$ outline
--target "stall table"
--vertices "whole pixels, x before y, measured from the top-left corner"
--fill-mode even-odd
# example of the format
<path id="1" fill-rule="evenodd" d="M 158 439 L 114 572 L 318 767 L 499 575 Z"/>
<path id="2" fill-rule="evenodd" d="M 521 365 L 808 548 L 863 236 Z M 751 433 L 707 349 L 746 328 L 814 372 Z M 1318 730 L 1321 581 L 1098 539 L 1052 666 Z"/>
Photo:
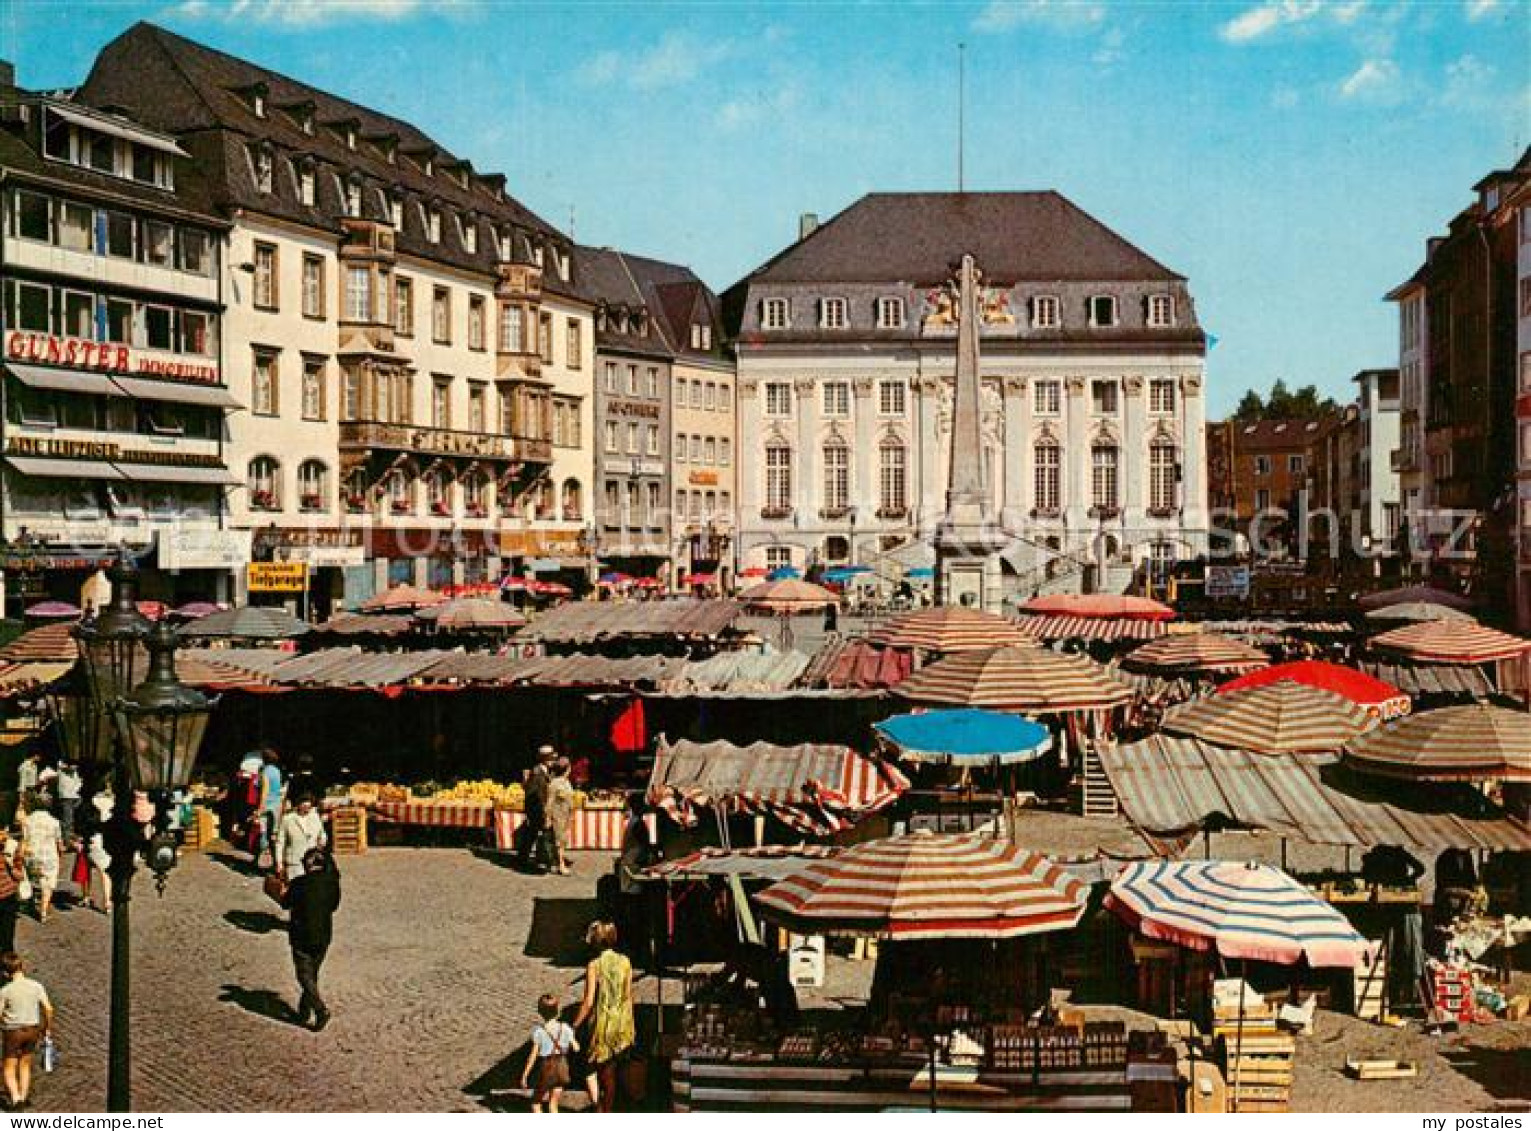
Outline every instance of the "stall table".
<path id="1" fill-rule="evenodd" d="M 415 800 L 400 802 L 379 800 L 372 805 L 372 815 L 380 821 L 417 826 L 440 828 L 488 828 L 493 807 L 491 802 L 443 801 Z"/>
<path id="2" fill-rule="evenodd" d="M 609 808 L 584 808 L 573 811 L 569 832 L 571 850 L 616 851 L 621 850 L 626 824 L 625 810 Z M 493 811 L 493 826 L 496 847 L 503 851 L 512 851 L 515 845 L 515 833 L 525 821 L 525 813 L 519 810 L 497 809 Z"/>

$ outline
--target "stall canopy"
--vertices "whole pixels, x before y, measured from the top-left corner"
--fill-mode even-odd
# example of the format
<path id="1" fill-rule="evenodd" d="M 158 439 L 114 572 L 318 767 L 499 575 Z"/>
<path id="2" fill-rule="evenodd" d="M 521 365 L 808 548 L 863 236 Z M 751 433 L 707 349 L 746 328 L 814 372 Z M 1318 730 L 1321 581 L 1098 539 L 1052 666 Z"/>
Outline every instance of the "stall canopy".
<path id="1" fill-rule="evenodd" d="M 1102 594 L 1056 593 L 1031 598 L 1020 607 L 1026 613 L 1099 618 L 1125 618 L 1145 620 L 1171 620 L 1176 615 L 1173 608 L 1145 597 L 1117 594 Z"/>
<path id="2" fill-rule="evenodd" d="M 317 634 L 338 637 L 389 637 L 403 635 L 414 630 L 417 624 L 409 614 L 389 614 L 342 612 L 312 630 Z"/>
<path id="3" fill-rule="evenodd" d="M 1415 660 L 1436 663 L 1475 664 L 1521 657 L 1531 646 L 1531 641 L 1504 633 L 1472 621 L 1432 621 L 1413 623 L 1390 630 L 1371 639 L 1371 647 L 1380 651 L 1394 652 Z"/>
<path id="4" fill-rule="evenodd" d="M 886 647 L 911 649 L 939 653 L 950 653 L 990 649 L 998 646 L 1025 644 L 1029 639 L 1014 622 L 993 613 L 959 606 L 941 606 L 922 609 L 897 616 L 870 634 L 871 643 Z"/>
<path id="5" fill-rule="evenodd" d="M 666 681 L 662 690 L 665 694 L 678 697 L 767 698 L 803 694 L 795 689 L 811 658 L 806 652 L 789 651 L 724 651 L 704 660 L 686 663 L 674 677 Z"/>
<path id="6" fill-rule="evenodd" d="M 1108 708 L 1126 704 L 1134 697 L 1132 689 L 1112 679 L 1102 666 L 1083 656 L 1069 655 L 1034 646 L 1021 646 L 962 653 L 943 659 L 917 671 L 894 689 L 894 694 L 919 703 L 992 708 L 1002 710 L 1052 712 Z"/>
<path id="7" fill-rule="evenodd" d="M 1209 632 L 1195 632 L 1169 635 L 1142 645 L 1123 658 L 1124 665 L 1151 672 L 1168 673 L 1211 672 L 1243 672 L 1265 667 L 1269 664 L 1269 657 L 1260 649 L 1231 637 Z"/>
<path id="8" fill-rule="evenodd" d="M 919 833 L 865 842 L 824 861 L 811 862 L 755 896 L 764 916 L 797 931 L 812 934 L 869 935 L 898 940 L 957 938 L 1003 939 L 1070 928 L 1078 923 L 1087 905 L 1088 887 L 1050 859 L 997 839 Z"/>
<path id="9" fill-rule="evenodd" d="M 848 640 L 840 638 L 827 641 L 809 664 L 802 677 L 804 686 L 863 691 L 882 691 L 903 681 L 913 669 L 913 654 L 907 650 L 878 648 L 863 640 Z"/>
<path id="10" fill-rule="evenodd" d="M 803 835 L 826 836 L 839 832 L 894 801 L 909 786 L 908 780 L 892 765 L 838 745 L 777 746 L 761 742 L 742 747 L 723 741 L 701 744 L 683 740 L 673 744 L 661 739 L 647 793 L 650 801 L 685 826 L 697 823 L 699 809 L 772 815 Z"/>
<path id="11" fill-rule="evenodd" d="M 971 708 L 963 708 L 899 715 L 876 724 L 874 729 L 908 761 L 977 766 L 1031 762 L 1052 748 L 1051 734 L 1045 726 L 1016 715 Z"/>
<path id="12" fill-rule="evenodd" d="M 1422 602 L 1462 610 L 1470 608 L 1472 604 L 1470 599 L 1460 594 L 1426 585 L 1416 585 L 1380 591 L 1362 596 L 1359 601 L 1361 608 L 1368 610 L 1409 603 Z"/>
<path id="13" fill-rule="evenodd" d="M 1155 860 L 1129 863 L 1111 885 L 1105 904 L 1145 936 L 1201 951 L 1214 951 L 1223 957 L 1291 965 L 1304 960 L 1311 966 L 1352 968 L 1369 962 L 1374 945 L 1358 933 L 1340 913 L 1282 870 L 1264 864 L 1223 861 Z"/>
<path id="14" fill-rule="evenodd" d="M 736 602 L 725 600 L 664 600 L 633 602 L 574 602 L 545 611 L 521 636 L 558 644 L 594 642 L 619 637 L 669 637 L 712 641 L 731 630 L 743 610 Z"/>
<path id="15" fill-rule="evenodd" d="M 1274 758 L 1253 752 L 1229 749 L 1189 739 L 1158 735 L 1129 745 L 1104 744 L 1100 749 L 1101 763 L 1126 816 L 1140 831 L 1154 838 L 1173 840 L 1189 837 L 1205 826 L 1230 826 L 1272 832 L 1308 843 L 1358 846 L 1393 845 L 1435 851 L 1450 847 L 1531 851 L 1531 828 L 1492 806 L 1472 787 L 1440 785 L 1411 791 L 1391 782 L 1392 789 L 1376 789 L 1342 776 L 1335 767 L 1295 758 Z"/>
<path id="16" fill-rule="evenodd" d="M 439 631 L 454 632 L 505 632 L 525 625 L 528 619 L 510 604 L 496 599 L 466 597 L 453 599 L 439 604 L 419 609 L 415 615 L 416 619 L 434 627 Z"/>
<path id="17" fill-rule="evenodd" d="M 30 662 L 61 662 L 72 663 L 79 653 L 73 636 L 74 624 L 67 622 L 53 622 L 22 633 L 0 649 L 0 661 L 13 663 Z"/>
<path id="18" fill-rule="evenodd" d="M 1017 627 L 1028 639 L 1048 642 L 1071 640 L 1111 642 L 1152 640 L 1163 636 L 1170 631 L 1170 624 L 1160 620 L 1105 618 L 1065 615 L 1027 615 L 1018 622 Z"/>
<path id="19" fill-rule="evenodd" d="M 364 612 L 379 612 L 410 611 L 442 603 L 446 600 L 445 595 L 435 591 L 422 589 L 406 584 L 400 584 L 392 587 L 363 601 L 359 608 Z"/>
<path id="20" fill-rule="evenodd" d="M 1288 679 L 1191 701 L 1167 712 L 1162 719 L 1163 730 L 1227 747 L 1251 750 L 1271 755 L 1334 753 L 1377 720 L 1364 709 L 1342 696 Z"/>
<path id="21" fill-rule="evenodd" d="M 1417 664 L 1406 662 L 1395 662 L 1384 659 L 1363 659 L 1357 663 L 1358 669 L 1368 675 L 1394 686 L 1406 696 L 1443 695 L 1479 699 L 1495 694 L 1494 684 L 1480 667 L 1443 664 Z"/>
<path id="22" fill-rule="evenodd" d="M 1218 694 L 1228 694 L 1285 681 L 1301 684 L 1341 696 L 1384 719 L 1407 713 L 1412 708 L 1409 696 L 1391 682 L 1351 667 L 1317 660 L 1303 660 L 1269 667 L 1235 679 L 1218 687 Z"/>
<path id="23" fill-rule="evenodd" d="M 791 845 L 773 845 L 733 849 L 723 849 L 709 846 L 672 860 L 666 860 L 643 871 L 643 878 L 684 880 L 735 877 L 743 879 L 776 881 L 800 871 L 805 862 L 831 858 L 843 850 L 837 845 Z"/>
<path id="24" fill-rule="evenodd" d="M 1501 780 L 1531 783 L 1531 714 L 1485 704 L 1474 704 L 1433 709 L 1378 729 L 1351 742 L 1344 751 L 1343 762 L 1361 772 L 1418 781 L 1472 781 Z"/>
<path id="25" fill-rule="evenodd" d="M 786 614 L 819 610 L 832 606 L 838 606 L 840 599 L 837 594 L 820 586 L 793 576 L 778 578 L 773 574 L 772 579 L 744 591 L 740 596 L 741 601 L 753 608 L 769 612 Z"/>
<path id="26" fill-rule="evenodd" d="M 275 607 L 244 606 L 211 613 L 184 625 L 179 631 L 184 637 L 195 638 L 265 639 L 278 640 L 290 639 L 308 633 L 310 626 L 284 609 Z"/>

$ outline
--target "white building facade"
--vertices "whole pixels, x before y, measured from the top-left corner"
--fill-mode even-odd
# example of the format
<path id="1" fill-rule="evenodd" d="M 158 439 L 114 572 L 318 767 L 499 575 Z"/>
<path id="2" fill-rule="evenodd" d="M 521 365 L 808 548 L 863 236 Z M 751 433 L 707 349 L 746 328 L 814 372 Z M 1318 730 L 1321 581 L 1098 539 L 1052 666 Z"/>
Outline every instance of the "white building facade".
<path id="1" fill-rule="evenodd" d="M 917 561 L 945 512 L 956 336 L 946 279 L 960 254 L 971 252 L 985 276 L 981 336 L 983 454 L 988 507 L 1008 541 L 1006 590 L 1020 597 L 1048 589 L 1124 589 L 1147 562 L 1188 558 L 1205 551 L 1207 531 L 1203 389 L 1204 344 L 1186 283 L 1054 193 L 877 195 L 865 198 L 737 285 L 725 300 L 738 330 L 739 560 L 742 569 L 866 565 L 884 582 L 896 582 Z"/>

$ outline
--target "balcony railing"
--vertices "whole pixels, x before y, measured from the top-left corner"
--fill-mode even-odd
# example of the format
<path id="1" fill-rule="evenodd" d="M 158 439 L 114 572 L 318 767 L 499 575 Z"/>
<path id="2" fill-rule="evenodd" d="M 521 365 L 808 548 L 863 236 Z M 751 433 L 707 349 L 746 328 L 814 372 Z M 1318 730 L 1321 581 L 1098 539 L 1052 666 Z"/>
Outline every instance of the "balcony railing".
<path id="1" fill-rule="evenodd" d="M 524 462 L 550 462 L 552 453 L 551 442 L 547 440 L 392 423 L 368 421 L 349 421 L 340 423 L 340 448 L 345 449 L 386 449 L 440 456 L 456 456 L 475 459 Z"/>

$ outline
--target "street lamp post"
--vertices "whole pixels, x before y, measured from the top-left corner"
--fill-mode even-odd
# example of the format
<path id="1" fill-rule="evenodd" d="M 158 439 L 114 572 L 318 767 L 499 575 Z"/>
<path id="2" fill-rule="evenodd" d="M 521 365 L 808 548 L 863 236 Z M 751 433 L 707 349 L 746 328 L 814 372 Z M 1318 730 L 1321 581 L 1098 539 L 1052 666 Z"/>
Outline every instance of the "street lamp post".
<path id="1" fill-rule="evenodd" d="M 92 797 L 111 775 L 113 812 L 101 831 L 108 855 L 113 911 L 107 1108 L 111 1113 L 131 1111 L 130 924 L 131 884 L 151 826 L 156 833 L 148 843 L 148 861 L 161 891 L 175 860 L 174 842 L 158 813 L 152 823 L 141 822 L 135 813 L 137 792 L 156 795 L 188 784 L 213 704 L 199 692 L 180 684 L 175 672 L 176 633 L 167 623 L 153 624 L 136 609 L 137 570 L 121 560 L 107 572 L 113 586 L 112 604 L 95 619 L 82 622 L 76 630 L 83 679 L 71 704 L 58 697 L 51 702 L 61 739 L 89 776 Z"/>

